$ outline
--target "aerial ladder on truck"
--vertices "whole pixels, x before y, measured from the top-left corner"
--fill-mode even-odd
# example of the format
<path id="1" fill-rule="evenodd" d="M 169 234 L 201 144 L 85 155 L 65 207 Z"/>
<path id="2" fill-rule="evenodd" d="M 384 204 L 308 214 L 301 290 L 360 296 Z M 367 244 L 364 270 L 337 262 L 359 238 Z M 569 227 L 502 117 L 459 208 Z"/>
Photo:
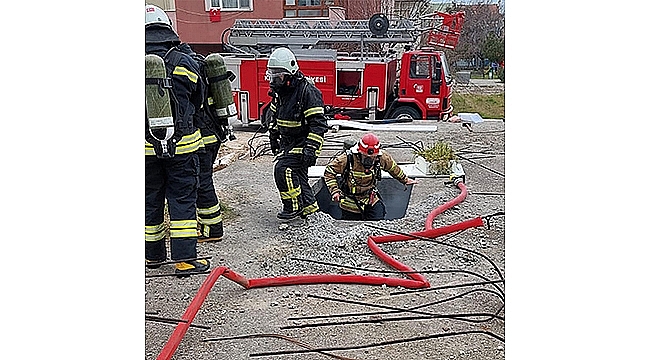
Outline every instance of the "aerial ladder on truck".
<path id="1" fill-rule="evenodd" d="M 376 43 L 405 44 L 413 44 L 418 43 L 418 38 L 425 33 L 427 37 L 424 45 L 431 47 L 437 46 L 449 49 L 454 49 L 458 41 L 465 16 L 464 12 L 450 14 L 439 12 L 435 12 L 428 15 L 422 16 L 417 22 L 410 19 L 389 19 L 385 14 L 376 14 L 366 20 L 298 20 L 281 19 L 277 20 L 265 19 L 236 19 L 232 27 L 225 30 L 222 35 L 222 43 L 229 45 L 237 49 L 244 47 L 259 53 L 270 53 L 274 47 L 285 46 L 292 48 L 311 48 L 321 45 L 326 45 L 346 43 L 355 43 L 360 44 L 362 56 L 366 45 Z M 228 42 L 223 41 L 228 32 Z"/>
<path id="2" fill-rule="evenodd" d="M 440 119 L 448 118 L 453 110 L 451 104 L 452 80 L 443 52 L 434 48 L 454 49 L 458 41 L 465 14 L 461 12 L 452 14 L 437 12 L 418 19 L 417 23 L 410 19 L 389 19 L 385 14 L 376 14 L 367 20 L 237 19 L 233 26 L 222 33 L 222 43 L 230 55 L 223 57 L 230 70 L 237 75 L 233 87 L 237 92 L 240 120 L 245 127 L 249 122 L 258 120 L 269 101 L 264 77 L 267 55 L 276 48 L 282 46 L 291 48 L 301 62 L 301 70 L 322 91 L 326 117 L 333 119 L 385 120 Z M 350 53 L 341 52 L 338 44 L 357 44 L 359 48 Z M 396 48 L 396 44 L 403 44 L 403 49 Z M 419 50 L 410 50 L 416 43 Z"/>

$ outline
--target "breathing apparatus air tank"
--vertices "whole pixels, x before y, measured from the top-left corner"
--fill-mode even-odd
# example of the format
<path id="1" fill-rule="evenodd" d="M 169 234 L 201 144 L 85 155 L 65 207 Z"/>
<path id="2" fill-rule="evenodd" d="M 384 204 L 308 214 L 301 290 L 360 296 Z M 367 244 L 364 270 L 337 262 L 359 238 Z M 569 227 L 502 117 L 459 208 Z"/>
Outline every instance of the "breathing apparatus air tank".
<path id="1" fill-rule="evenodd" d="M 227 70 L 223 57 L 218 54 L 214 53 L 209 55 L 205 58 L 205 65 L 209 89 L 209 93 L 208 104 L 213 107 L 215 115 L 223 122 L 224 127 L 228 129 L 230 140 L 234 140 L 234 136 L 232 133 L 232 127 L 229 120 L 233 119 L 236 120 L 237 111 L 232 92 L 231 81 L 234 80 L 235 75 L 231 72 Z"/>
<path id="2" fill-rule="evenodd" d="M 146 117 L 148 124 L 149 132 L 153 138 L 161 143 L 162 150 L 161 154 L 156 154 L 160 157 L 172 157 L 174 152 L 169 149 L 167 141 L 174 135 L 174 120 L 172 114 L 170 93 L 171 85 L 171 81 L 166 75 L 166 71 L 164 61 L 161 57 L 154 54 L 147 54 L 145 57 L 145 81 Z M 164 137 L 161 139 L 154 134 L 154 130 L 164 130 Z"/>

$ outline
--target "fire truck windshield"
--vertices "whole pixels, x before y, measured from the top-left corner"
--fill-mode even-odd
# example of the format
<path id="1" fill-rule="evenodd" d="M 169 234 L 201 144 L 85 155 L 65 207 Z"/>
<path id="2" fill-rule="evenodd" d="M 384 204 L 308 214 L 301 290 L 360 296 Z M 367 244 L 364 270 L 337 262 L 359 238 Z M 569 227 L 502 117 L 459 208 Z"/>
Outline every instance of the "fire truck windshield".
<path id="1" fill-rule="evenodd" d="M 449 69 L 446 58 L 444 53 L 441 53 L 440 56 L 442 64 L 442 68 L 444 73 L 446 83 L 450 85 L 453 80 L 453 79 L 449 70 Z"/>

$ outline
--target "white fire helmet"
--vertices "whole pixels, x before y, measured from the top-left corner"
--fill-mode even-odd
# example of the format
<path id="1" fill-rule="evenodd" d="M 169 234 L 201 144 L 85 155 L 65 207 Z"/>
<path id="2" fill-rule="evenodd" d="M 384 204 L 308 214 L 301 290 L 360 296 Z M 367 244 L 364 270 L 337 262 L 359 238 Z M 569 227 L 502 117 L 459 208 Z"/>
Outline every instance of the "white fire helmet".
<path id="1" fill-rule="evenodd" d="M 289 74 L 293 75 L 297 72 L 299 68 L 295 55 L 289 49 L 284 47 L 281 47 L 274 50 L 271 54 L 268 61 L 267 69 L 282 69 L 286 70 Z"/>
<path id="2" fill-rule="evenodd" d="M 145 25 L 153 24 L 157 23 L 166 25 L 171 26 L 171 21 L 165 12 L 160 8 L 154 5 L 145 4 Z"/>

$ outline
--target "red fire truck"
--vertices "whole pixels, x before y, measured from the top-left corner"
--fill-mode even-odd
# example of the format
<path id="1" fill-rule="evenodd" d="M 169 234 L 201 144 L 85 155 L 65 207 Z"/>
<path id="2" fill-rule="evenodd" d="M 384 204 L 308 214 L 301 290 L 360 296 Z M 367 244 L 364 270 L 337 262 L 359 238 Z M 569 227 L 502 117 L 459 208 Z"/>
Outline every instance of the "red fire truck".
<path id="1" fill-rule="evenodd" d="M 410 46 L 421 39 L 422 31 L 415 28 L 409 20 L 388 20 L 384 14 L 376 14 L 369 20 L 316 21 L 311 23 L 305 21 L 289 22 L 285 20 L 237 20 L 230 32 L 227 48 L 237 51 L 223 56 L 229 70 L 236 75 L 233 85 L 239 120 L 245 125 L 258 121 L 264 108 L 270 100 L 268 82 L 264 79 L 268 57 L 263 53 L 279 46 L 288 46 L 296 55 L 301 70 L 322 91 L 325 108 L 325 115 L 330 118 L 374 121 L 392 119 L 402 120 L 417 119 L 445 119 L 453 112 L 451 101 L 453 81 L 444 53 L 432 47 L 455 48 L 464 18 L 464 13 L 447 14 L 436 12 L 431 19 L 439 23 L 426 32 L 425 46 L 417 50 L 409 50 Z M 316 48 L 323 44 L 347 43 L 357 41 L 361 44 L 359 53 L 341 53 L 330 49 Z M 369 44 L 385 45 L 382 53 L 375 53 L 365 50 Z M 390 47 L 396 44 L 407 44 L 401 56 Z"/>

